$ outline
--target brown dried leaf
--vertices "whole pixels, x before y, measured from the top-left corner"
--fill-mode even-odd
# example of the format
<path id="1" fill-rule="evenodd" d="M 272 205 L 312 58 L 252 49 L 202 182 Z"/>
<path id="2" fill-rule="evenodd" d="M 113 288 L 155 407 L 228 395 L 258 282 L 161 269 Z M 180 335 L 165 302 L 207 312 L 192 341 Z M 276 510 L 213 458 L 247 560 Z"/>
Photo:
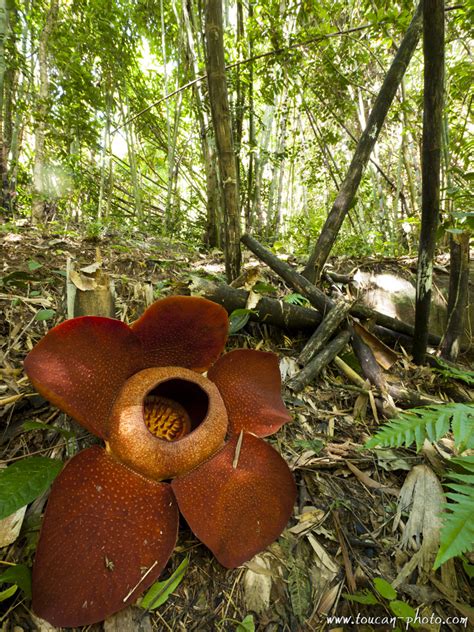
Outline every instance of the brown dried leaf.
<path id="1" fill-rule="evenodd" d="M 0 548 L 10 545 L 16 540 L 20 532 L 27 506 L 23 506 L 14 513 L 1 520 L 0 521 Z"/>
<path id="2" fill-rule="evenodd" d="M 69 279 L 79 290 L 86 291 L 91 291 L 97 289 L 97 282 L 95 278 L 91 278 L 83 275 L 74 270 L 70 270 L 69 275 Z"/>
<path id="3" fill-rule="evenodd" d="M 353 326 L 356 332 L 371 349 L 379 365 L 386 370 L 390 369 L 398 359 L 398 355 L 364 327 L 360 323 L 354 322 Z"/>
<path id="4" fill-rule="evenodd" d="M 426 573 L 430 572 L 439 547 L 442 509 L 443 505 L 446 501 L 440 482 L 432 470 L 427 465 L 418 465 L 413 468 L 406 478 L 399 495 L 397 516 L 394 524 L 397 525 L 400 519 L 402 511 L 409 511 L 409 517 L 402 536 L 401 542 L 402 546 L 407 547 L 413 539 L 420 551 L 420 566 Z"/>
<path id="5" fill-rule="evenodd" d="M 269 608 L 270 604 L 271 589 L 273 582 L 273 574 L 268 557 L 263 554 L 255 556 L 250 562 L 246 564 L 247 568 L 243 579 L 244 597 L 247 610 L 260 614 Z"/>

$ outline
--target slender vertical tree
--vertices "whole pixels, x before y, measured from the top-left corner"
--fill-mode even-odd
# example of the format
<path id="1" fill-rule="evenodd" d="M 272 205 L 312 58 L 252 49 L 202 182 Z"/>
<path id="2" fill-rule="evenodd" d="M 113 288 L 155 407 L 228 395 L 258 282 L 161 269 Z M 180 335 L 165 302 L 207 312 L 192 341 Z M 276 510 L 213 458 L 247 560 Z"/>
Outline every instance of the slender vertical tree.
<path id="1" fill-rule="evenodd" d="M 215 134 L 223 194 L 226 274 L 229 282 L 239 276 L 241 261 L 240 238 L 241 232 L 237 170 L 234 150 L 231 118 L 226 79 L 224 54 L 222 5 L 221 0 L 208 0 L 206 8 L 206 17 L 205 24 L 207 57 L 206 61 L 211 112 Z"/>
<path id="2" fill-rule="evenodd" d="M 419 249 L 417 276 L 415 326 L 413 350 L 414 361 L 419 364 L 424 363 L 428 336 L 428 327 L 432 290 L 432 270 L 436 241 L 436 235 L 439 219 L 440 170 L 444 84 L 444 0 L 423 0 L 423 42 L 424 64 L 424 103 L 422 153 L 422 216 Z"/>
<path id="3" fill-rule="evenodd" d="M 346 175 L 319 237 L 314 247 L 304 271 L 304 275 L 312 282 L 318 280 L 345 217 L 352 204 L 364 171 L 385 119 L 403 77 L 420 38 L 422 25 L 422 8 L 420 3 L 386 76 L 368 119 L 366 127 L 360 138 Z"/>
<path id="4" fill-rule="evenodd" d="M 49 40 L 54 27 L 58 11 L 58 0 L 51 0 L 45 19 L 45 23 L 39 34 L 38 56 L 39 72 L 39 89 L 37 99 L 35 129 L 35 152 L 33 174 L 32 209 L 32 223 L 40 223 L 44 222 L 46 197 L 46 176 L 45 172 L 46 162 L 46 121 L 48 110 L 49 82 L 48 71 L 48 50 Z"/>

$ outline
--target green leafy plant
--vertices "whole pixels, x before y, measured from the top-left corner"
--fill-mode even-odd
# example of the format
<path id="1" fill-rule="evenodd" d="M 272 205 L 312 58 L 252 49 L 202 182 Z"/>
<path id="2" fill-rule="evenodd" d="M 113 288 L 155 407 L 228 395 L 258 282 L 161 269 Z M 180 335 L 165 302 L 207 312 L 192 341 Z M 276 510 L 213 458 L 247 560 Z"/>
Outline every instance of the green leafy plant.
<path id="1" fill-rule="evenodd" d="M 426 438 L 435 443 L 448 432 L 452 431 L 456 447 L 461 451 L 474 448 L 474 404 L 448 403 L 412 409 L 401 414 L 384 426 L 364 446 L 370 449 L 377 446 L 390 447 L 410 446 L 414 441 L 419 452 Z M 447 474 L 449 481 L 446 485 L 450 490 L 446 495 L 452 502 L 446 505 L 447 510 L 440 536 L 440 547 L 434 565 L 434 570 L 448 560 L 472 549 L 474 540 L 474 456 L 464 456 L 451 459 L 451 468 Z"/>
<path id="2" fill-rule="evenodd" d="M 47 490 L 62 468 L 63 464 L 60 460 L 43 457 L 30 457 L 17 462 L 0 471 L 0 519 L 3 519 L 34 500 L 42 493 Z"/>
<path id="3" fill-rule="evenodd" d="M 397 619 L 401 619 L 404 622 L 403 629 L 407 629 L 408 625 L 415 629 L 420 627 L 416 620 L 417 611 L 407 603 L 397 598 L 397 593 L 393 586 L 383 578 L 378 577 L 373 579 L 373 586 L 374 590 L 366 589 L 357 592 L 353 594 L 343 593 L 344 598 L 349 601 L 365 605 L 381 605 L 385 608 L 389 609 Z M 401 630 L 401 627 L 395 627 L 394 630 Z"/>
<path id="4" fill-rule="evenodd" d="M 234 310 L 229 317 L 229 335 L 233 335 L 242 329 L 248 322 L 252 313 L 256 313 L 255 311 L 250 309 L 244 308 Z"/>
<path id="5" fill-rule="evenodd" d="M 9 588 L 0 591 L 0 602 L 14 595 L 18 589 L 22 590 L 27 598 L 31 598 L 31 573 L 29 568 L 21 563 L 16 565 L 12 565 L 0 574 L 0 585 L 5 584 L 10 585 Z"/>
<path id="6" fill-rule="evenodd" d="M 310 305 L 309 301 L 302 295 L 298 293 L 292 293 L 283 297 L 283 301 L 287 303 L 302 306 L 306 306 Z"/>
<path id="7" fill-rule="evenodd" d="M 185 558 L 167 580 L 155 582 L 146 593 L 140 603 L 141 607 L 148 610 L 153 610 L 158 608 L 166 602 L 171 594 L 175 591 L 183 579 L 186 570 L 189 564 L 189 558 Z"/>
<path id="8" fill-rule="evenodd" d="M 439 367 L 435 367 L 434 370 L 443 375 L 447 377 L 452 379 L 456 379 L 464 382 L 469 385 L 474 385 L 474 371 L 463 370 L 457 367 L 451 365 L 438 358 L 435 359 Z"/>
<path id="9" fill-rule="evenodd" d="M 248 615 L 242 620 L 243 621 L 238 623 L 237 627 L 235 632 L 254 632 L 255 630 L 255 626 L 254 622 L 253 617 L 252 615 Z"/>

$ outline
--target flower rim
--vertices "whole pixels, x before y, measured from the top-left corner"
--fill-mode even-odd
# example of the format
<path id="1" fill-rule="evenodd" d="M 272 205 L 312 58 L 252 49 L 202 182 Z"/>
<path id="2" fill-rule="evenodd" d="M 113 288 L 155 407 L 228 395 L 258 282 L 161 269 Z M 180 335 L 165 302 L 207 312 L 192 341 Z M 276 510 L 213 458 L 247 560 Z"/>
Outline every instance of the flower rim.
<path id="1" fill-rule="evenodd" d="M 223 445 L 228 426 L 227 412 L 222 398 L 216 385 L 199 373 L 180 367 L 161 367 L 142 370 L 126 381 L 114 404 L 109 422 L 109 436 L 106 444 L 108 453 L 123 464 L 146 477 L 156 481 L 170 479 L 190 471 L 209 458 Z M 179 379 L 197 385 L 208 396 L 208 408 L 205 417 L 191 432 L 180 439 L 170 442 L 155 436 L 150 432 L 145 423 L 143 409 L 145 399 L 148 394 L 162 384 L 173 379 Z"/>

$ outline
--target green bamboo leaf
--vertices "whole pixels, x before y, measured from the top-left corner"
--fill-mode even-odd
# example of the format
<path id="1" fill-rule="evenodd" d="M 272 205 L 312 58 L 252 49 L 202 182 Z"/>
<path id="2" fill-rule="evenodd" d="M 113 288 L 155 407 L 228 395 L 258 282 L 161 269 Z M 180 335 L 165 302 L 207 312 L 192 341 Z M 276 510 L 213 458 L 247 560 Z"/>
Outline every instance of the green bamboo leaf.
<path id="1" fill-rule="evenodd" d="M 239 623 L 235 631 L 236 632 L 255 632 L 255 626 L 254 622 L 253 617 L 252 615 L 247 615 L 243 620 L 243 621 Z"/>
<path id="2" fill-rule="evenodd" d="M 35 421 L 29 420 L 31 421 L 25 421 L 22 425 L 23 429 L 27 431 L 36 430 L 53 430 L 57 432 L 62 436 L 63 436 L 67 439 L 75 438 L 75 434 L 73 431 L 54 426 L 43 422 Z"/>
<path id="3" fill-rule="evenodd" d="M 378 577 L 373 580 L 374 586 L 378 593 L 383 597 L 388 600 L 393 600 L 397 598 L 397 593 L 390 583 L 382 578 Z"/>
<path id="4" fill-rule="evenodd" d="M 389 603 L 389 606 L 394 615 L 400 618 L 405 619 L 410 619 L 410 623 L 412 627 L 420 627 L 415 621 L 416 615 L 416 610 L 409 605 L 405 602 L 400 600 L 394 600 Z"/>
<path id="5" fill-rule="evenodd" d="M 42 267 L 42 264 L 34 260 L 30 260 L 29 262 L 28 260 L 28 268 L 30 271 L 34 271 Z"/>
<path id="6" fill-rule="evenodd" d="M 256 282 L 252 288 L 252 292 L 253 291 L 257 293 L 268 293 L 275 294 L 277 290 L 276 289 L 275 287 L 270 284 L 263 282 Z"/>
<path id="7" fill-rule="evenodd" d="M 29 457 L 15 463 L 0 471 L 0 519 L 7 517 L 22 507 L 30 503 L 41 494 L 46 491 L 61 470 L 63 463 L 59 460 L 42 457 Z"/>
<path id="8" fill-rule="evenodd" d="M 12 586 L 0 592 L 0 602 L 4 601 L 14 595 L 18 588 L 18 586 L 16 585 L 12 585 Z"/>
<path id="9" fill-rule="evenodd" d="M 36 313 L 35 318 L 38 321 L 42 321 L 49 320 L 54 317 L 55 313 L 55 311 L 51 309 L 41 309 Z"/>
<path id="10" fill-rule="evenodd" d="M 10 567 L 0 575 L 0 584 L 4 583 L 9 584 L 14 584 L 22 590 L 27 598 L 31 598 L 31 572 L 29 568 L 21 563 Z"/>
<path id="11" fill-rule="evenodd" d="M 232 312 L 229 317 L 229 335 L 233 335 L 243 328 L 248 322 L 251 314 L 256 312 L 253 310 L 243 308 L 241 309 L 237 309 Z"/>
<path id="12" fill-rule="evenodd" d="M 172 574 L 168 580 L 155 582 L 146 593 L 140 603 L 140 607 L 149 610 L 154 610 L 164 604 L 179 585 L 184 577 L 185 571 L 189 563 L 189 558 L 185 558 L 178 567 Z"/>
<path id="13" fill-rule="evenodd" d="M 354 602 L 366 605 L 375 605 L 379 603 L 379 600 L 374 593 L 367 589 L 363 590 L 353 594 L 343 593 L 343 596 L 347 601 Z"/>

